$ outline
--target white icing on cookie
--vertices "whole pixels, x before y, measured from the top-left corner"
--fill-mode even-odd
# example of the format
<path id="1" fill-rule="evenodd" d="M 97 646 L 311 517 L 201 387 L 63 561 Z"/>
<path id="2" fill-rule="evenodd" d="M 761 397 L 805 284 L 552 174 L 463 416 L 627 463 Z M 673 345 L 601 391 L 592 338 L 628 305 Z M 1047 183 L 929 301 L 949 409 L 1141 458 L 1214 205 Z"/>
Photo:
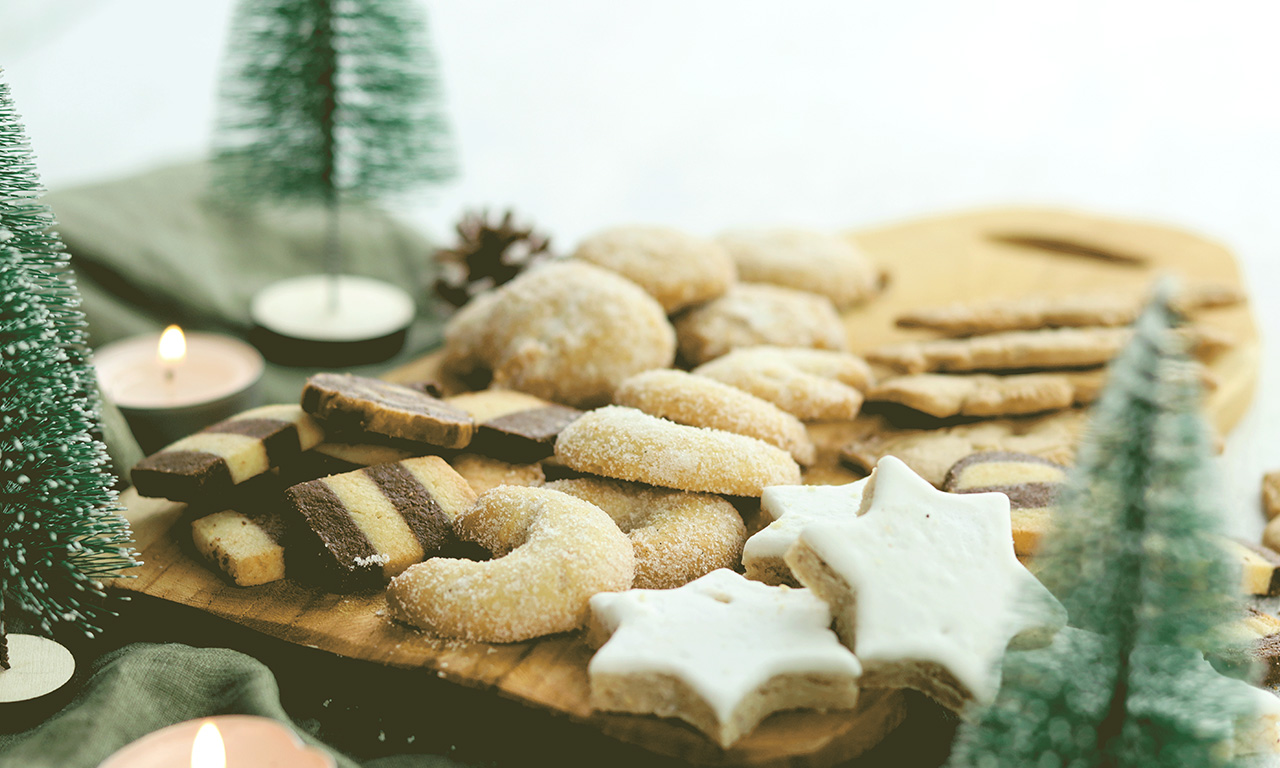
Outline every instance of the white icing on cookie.
<path id="1" fill-rule="evenodd" d="M 674 677 L 686 684 L 711 709 L 720 726 L 731 722 L 744 701 L 772 681 L 810 678 L 837 681 L 825 686 L 827 698 L 807 705 L 827 708 L 852 707 L 856 699 L 856 680 L 862 671 L 858 661 L 829 628 L 831 616 L 827 605 L 807 590 L 761 585 L 726 569 L 719 569 L 676 589 L 597 593 L 590 602 L 596 628 L 612 635 L 591 660 L 587 669 L 593 686 L 593 703 L 598 707 L 681 716 L 708 731 L 706 727 L 669 704 L 646 710 L 610 705 L 598 688 L 606 678 L 642 678 L 657 675 Z M 773 710 L 807 706 L 793 701 L 777 701 L 776 692 L 765 707 L 753 706 L 751 721 L 741 724 L 741 733 L 713 734 L 723 744 L 734 740 Z"/>
<path id="2" fill-rule="evenodd" d="M 748 577 L 773 583 L 771 578 L 760 578 L 786 567 L 781 561 L 804 527 L 814 522 L 853 519 L 858 513 L 868 478 L 850 484 L 835 486 L 808 486 L 804 485 L 774 486 L 765 489 L 761 498 L 761 510 L 774 521 L 748 539 L 743 550 L 742 561 Z"/>
<path id="3" fill-rule="evenodd" d="M 803 584 L 813 582 L 813 570 L 796 567 L 806 549 L 849 586 L 854 603 L 833 606 L 842 634 L 868 671 L 903 665 L 937 664 L 951 674 L 972 700 L 990 702 L 1000 686 L 999 663 L 1011 639 L 1025 631 L 1055 629 L 1065 624 L 1065 610 L 1015 558 L 1011 534 L 1009 500 L 1003 493 L 955 494 L 940 492 L 893 456 L 883 457 L 865 489 L 861 514 L 852 520 L 809 524 L 785 558 Z"/>

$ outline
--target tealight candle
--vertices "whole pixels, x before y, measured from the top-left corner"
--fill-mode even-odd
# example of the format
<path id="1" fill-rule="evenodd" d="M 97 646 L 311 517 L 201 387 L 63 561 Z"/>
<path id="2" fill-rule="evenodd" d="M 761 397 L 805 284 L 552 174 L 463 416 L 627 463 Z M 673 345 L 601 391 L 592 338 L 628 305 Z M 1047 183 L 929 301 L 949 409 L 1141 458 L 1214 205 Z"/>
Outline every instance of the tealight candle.
<path id="1" fill-rule="evenodd" d="M 251 345 L 228 336 L 195 332 L 186 335 L 176 326 L 171 326 L 162 333 L 134 337 L 102 346 L 92 354 L 103 394 L 118 406 L 144 451 L 150 453 L 186 435 L 258 404 L 256 386 L 264 370 L 264 359 Z"/>
<path id="2" fill-rule="evenodd" d="M 100 764 L 99 768 L 243 768 L 334 768 L 335 762 L 330 756 L 303 743 L 294 732 L 275 720 L 263 717 L 244 715 L 228 715 L 183 722 L 156 731 L 122 748 Z"/>

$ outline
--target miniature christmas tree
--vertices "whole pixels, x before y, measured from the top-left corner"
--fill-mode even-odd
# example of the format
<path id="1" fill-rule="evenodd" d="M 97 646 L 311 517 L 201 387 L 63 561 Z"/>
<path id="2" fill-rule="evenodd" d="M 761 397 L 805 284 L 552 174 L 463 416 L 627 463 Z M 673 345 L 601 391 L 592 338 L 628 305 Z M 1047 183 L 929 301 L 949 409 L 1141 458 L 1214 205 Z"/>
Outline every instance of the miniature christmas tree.
<path id="1" fill-rule="evenodd" d="M 1137 323 L 1133 340 L 1112 365 L 1106 390 L 1098 401 L 1070 483 L 1059 500 L 1054 532 L 1037 557 L 1036 573 L 1067 608 L 1071 625 L 1048 650 L 1005 654 L 1003 687 L 996 703 L 959 729 L 950 766 L 1203 766 L 1232 764 L 1222 742 L 1231 738 L 1234 723 L 1252 714 L 1252 703 L 1234 686 L 1205 683 L 1203 651 L 1219 626 L 1240 611 L 1235 598 L 1238 579 L 1213 535 L 1218 528 L 1208 432 L 1199 414 L 1200 381 L 1173 328 L 1176 318 L 1170 306 L 1171 286 L 1164 282 Z"/>
<path id="2" fill-rule="evenodd" d="M 409 0 L 242 0 L 231 33 L 216 158 L 220 189 L 236 199 L 320 202 L 328 209 L 329 230 L 326 263 L 329 274 L 341 273 L 337 237 L 339 205 L 346 200 L 368 200 L 425 182 L 437 182 L 452 177 L 454 168 L 446 123 L 438 107 L 439 91 L 433 61 L 425 45 L 425 22 Z"/>
<path id="3" fill-rule="evenodd" d="M 9 663 L 4 620 L 15 609 L 30 615 L 47 634 L 57 622 L 78 626 L 92 635 L 99 617 L 108 610 L 96 601 L 105 595 L 99 580 L 134 565 L 127 524 L 119 515 L 104 446 L 90 436 L 99 414 L 96 388 L 84 345 L 84 320 L 63 247 L 56 235 L 47 229 L 54 222 L 50 211 L 39 202 L 40 185 L 28 143 L 4 85 L 0 83 L 0 686 Z"/>

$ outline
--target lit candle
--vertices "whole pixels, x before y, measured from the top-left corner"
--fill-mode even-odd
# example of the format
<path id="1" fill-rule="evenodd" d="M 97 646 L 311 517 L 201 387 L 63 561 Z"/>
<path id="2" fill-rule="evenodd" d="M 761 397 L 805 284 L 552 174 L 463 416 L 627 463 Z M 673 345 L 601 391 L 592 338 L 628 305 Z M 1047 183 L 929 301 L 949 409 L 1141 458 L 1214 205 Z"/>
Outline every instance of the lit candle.
<path id="1" fill-rule="evenodd" d="M 265 368 L 262 356 L 249 344 L 227 336 L 207 333 L 185 333 L 177 326 L 169 326 L 163 333 L 134 337 L 105 345 L 94 352 L 93 360 L 103 394 L 119 407 L 144 450 L 149 453 L 204 427 L 259 404 L 255 388 Z"/>
<path id="2" fill-rule="evenodd" d="M 100 764 L 99 768 L 207 768 L 334 768 L 335 761 L 326 754 L 303 743 L 294 732 L 278 722 L 268 718 L 244 715 L 227 715 L 179 723 L 154 732 L 122 748 Z"/>

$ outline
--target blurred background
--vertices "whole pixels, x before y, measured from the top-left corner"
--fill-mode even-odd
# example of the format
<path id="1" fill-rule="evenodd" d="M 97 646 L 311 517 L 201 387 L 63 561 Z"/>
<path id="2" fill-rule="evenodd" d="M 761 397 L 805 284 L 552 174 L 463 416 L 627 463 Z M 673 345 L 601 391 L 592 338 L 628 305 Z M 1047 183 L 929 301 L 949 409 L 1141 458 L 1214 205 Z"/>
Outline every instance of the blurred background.
<path id="1" fill-rule="evenodd" d="M 394 210 L 438 244 L 453 238 L 449 228 L 466 206 L 515 207 L 565 250 L 596 228 L 627 222 L 662 223 L 709 235 L 731 226 L 789 224 L 839 230 L 995 203 L 1049 204 L 1156 220 L 1198 231 L 1232 247 L 1244 266 L 1265 344 L 1263 384 L 1252 411 L 1229 441 L 1226 465 L 1241 504 L 1254 503 L 1260 470 L 1280 467 L 1280 388 L 1276 381 L 1280 311 L 1270 292 L 1280 286 L 1280 218 L 1272 211 L 1280 195 L 1280 51 L 1280 5 L 1260 0 L 1077 0 L 1068 4 L 1003 0 L 873 2 L 724 0 L 606 3 L 584 0 L 425 2 L 461 172 L 455 181 L 394 202 Z M 212 136 L 219 63 L 233 4 L 230 0 L 46 0 L 0 3 L 0 60 L 51 191 L 205 156 Z"/>

